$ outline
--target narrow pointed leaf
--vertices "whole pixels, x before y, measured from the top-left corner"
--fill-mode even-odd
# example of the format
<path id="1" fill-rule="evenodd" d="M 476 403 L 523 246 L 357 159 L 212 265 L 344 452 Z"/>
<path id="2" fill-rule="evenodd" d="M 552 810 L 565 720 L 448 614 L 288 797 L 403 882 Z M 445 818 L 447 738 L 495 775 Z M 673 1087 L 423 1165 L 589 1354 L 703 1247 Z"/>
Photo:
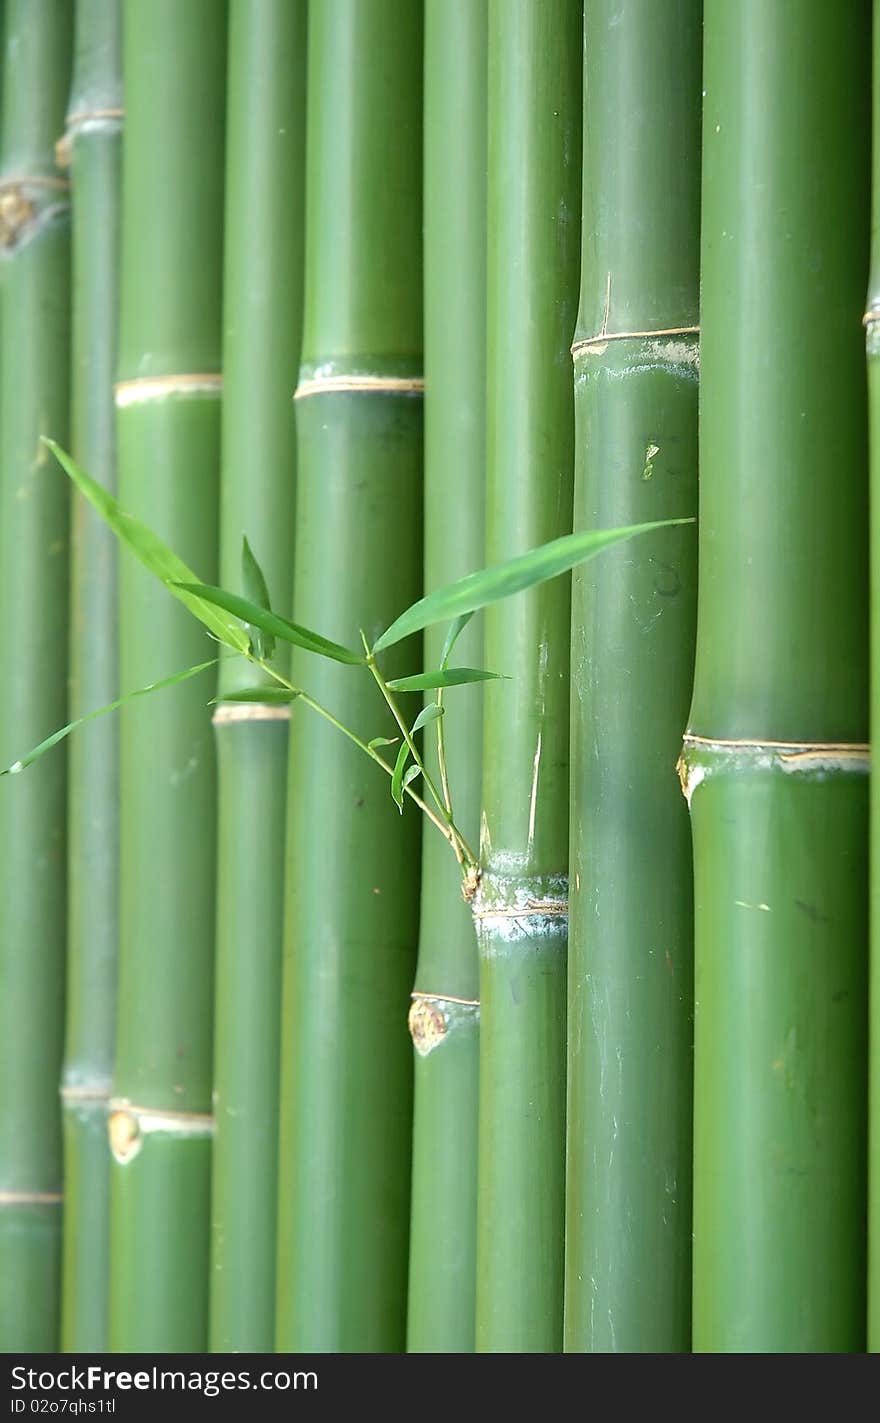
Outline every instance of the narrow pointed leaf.
<path id="1" fill-rule="evenodd" d="M 409 755 L 409 748 L 406 742 L 403 742 L 400 747 L 391 780 L 391 794 L 402 815 L 403 807 L 403 775 Z"/>
<path id="2" fill-rule="evenodd" d="M 462 614 L 454 619 L 450 626 L 441 652 L 440 665 L 441 669 L 446 669 L 450 655 L 459 636 L 474 615 L 473 611 Z"/>
<path id="3" fill-rule="evenodd" d="M 423 728 L 427 724 L 432 721 L 438 719 L 445 714 L 445 708 L 439 705 L 435 702 L 431 702 L 420 712 L 412 726 L 412 734 Z"/>
<path id="4" fill-rule="evenodd" d="M 257 606 L 270 611 L 271 605 L 268 589 L 262 570 L 251 549 L 247 538 L 243 536 L 241 560 L 242 584 L 244 595 Z M 253 652 L 257 658 L 269 660 L 274 654 L 275 640 L 272 635 L 251 624 L 246 624 Z"/>
<path id="5" fill-rule="evenodd" d="M 218 608 L 186 591 L 185 585 L 197 585 L 197 576 L 151 529 L 123 510 L 113 496 L 81 469 L 57 443 L 46 436 L 42 440 L 52 452 L 74 484 L 119 539 L 220 642 L 241 653 L 247 653 L 249 646 L 248 636 L 237 622 L 223 615 Z"/>
<path id="6" fill-rule="evenodd" d="M 0 776 L 18 773 L 26 768 L 80 727 L 137 699 L 181 683 L 217 665 L 217 658 L 196 665 L 127 694 L 98 709 L 75 720 L 48 736 L 23 757 L 0 771 Z"/>
<path id="7" fill-rule="evenodd" d="M 580 563 L 619 542 L 656 529 L 695 522 L 693 518 L 657 521 L 608 530 L 590 530 L 563 536 L 504 562 L 468 575 L 428 595 L 412 605 L 380 636 L 373 648 L 374 653 L 381 651 L 410 635 L 438 622 L 477 610 L 567 572 Z"/>
<path id="8" fill-rule="evenodd" d="M 233 703 L 243 703 L 277 705 L 284 705 L 293 702 L 301 693 L 297 690 L 289 689 L 279 686 L 258 686 L 228 692 L 214 699 L 218 704 Z"/>
<path id="9" fill-rule="evenodd" d="M 421 775 L 421 768 L 416 764 L 411 764 L 406 771 L 403 777 L 402 788 L 404 790 L 415 780 Z"/>
<path id="10" fill-rule="evenodd" d="M 267 610 L 271 610 L 271 604 L 268 589 L 262 570 L 253 553 L 246 536 L 242 540 L 241 566 L 242 574 L 242 586 L 246 597 L 258 606 Z"/>
<path id="11" fill-rule="evenodd" d="M 308 629 L 292 622 L 278 614 L 264 609 L 247 599 L 216 586 L 196 583 L 182 585 L 184 591 L 231 613 L 245 623 L 259 628 L 265 632 L 316 654 L 349 665 L 364 665 L 365 660 L 363 656 Z"/>
<path id="12" fill-rule="evenodd" d="M 482 669 L 466 668 L 453 668 L 444 670 L 439 669 L 392 680 L 387 683 L 390 690 L 401 692 L 412 692 L 444 688 L 464 684 L 503 679 L 504 675 Z"/>
<path id="13" fill-rule="evenodd" d="M 368 745 L 370 749 L 376 749 L 380 747 L 396 745 L 399 740 L 399 737 L 390 738 L 379 736 L 369 741 Z"/>

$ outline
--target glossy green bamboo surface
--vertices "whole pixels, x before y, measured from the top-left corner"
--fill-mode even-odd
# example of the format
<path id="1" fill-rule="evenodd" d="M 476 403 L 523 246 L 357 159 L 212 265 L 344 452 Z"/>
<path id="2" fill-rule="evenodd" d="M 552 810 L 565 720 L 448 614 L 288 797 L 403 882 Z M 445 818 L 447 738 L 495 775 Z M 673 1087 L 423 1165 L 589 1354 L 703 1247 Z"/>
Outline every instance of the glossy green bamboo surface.
<path id="1" fill-rule="evenodd" d="M 880 11 L 875 3 L 873 28 L 872 207 L 870 273 L 865 320 L 869 402 L 871 545 L 871 741 L 880 745 L 880 325 L 880 139 Z M 869 1200 L 868 1348 L 873 1352 L 880 1352 L 880 1049 L 880 850 L 880 786 L 876 777 L 872 780 L 870 813 L 871 955 L 870 1043 Z"/>
<path id="2" fill-rule="evenodd" d="M 116 1160 L 113 1172 L 110 1346 L 118 1350 L 203 1350 L 207 1323 L 210 1144 L 202 1120 L 211 1103 L 216 797 L 209 701 L 213 680 L 202 676 L 167 696 L 135 703 L 121 717 L 121 943 L 115 1098 L 162 1129 L 142 1136 L 149 1148 Z M 219 393 L 226 32 L 226 6 L 213 0 L 156 0 L 148 6 L 126 0 L 124 15 L 125 138 L 121 309 L 117 429 L 120 502 L 153 528 L 205 579 L 216 579 L 218 537 Z M 204 659 L 212 648 L 199 625 L 130 556 L 120 559 L 120 682 L 125 692 Z"/>
<path id="3" fill-rule="evenodd" d="M 106 1130 L 107 1106 L 113 1066 L 118 915 L 118 720 L 110 716 L 83 729 L 69 745 L 67 1004 L 63 1093 L 65 1199 L 62 1282 L 62 1348 L 73 1351 L 106 1349 L 109 1257 L 109 1155 Z M 118 0 L 81 0 L 76 10 L 74 66 L 66 133 L 73 196 L 72 263 L 71 440 L 75 460 L 112 492 L 116 487 L 114 386 L 119 286 L 119 220 L 122 134 L 121 5 Z M 116 540 L 94 511 L 78 496 L 72 503 L 70 669 L 70 716 L 74 719 L 110 702 L 118 695 L 116 628 Z"/>
<path id="4" fill-rule="evenodd" d="M 817 3 L 706 0 L 702 290 L 700 598 L 695 691 L 684 763 L 694 837 L 696 969 L 694 1252 L 694 1347 L 714 1351 L 859 1351 L 865 1342 L 867 810 L 867 527 L 865 375 L 860 321 L 867 278 L 870 12 L 865 2 L 838 9 Z"/>
<path id="5" fill-rule="evenodd" d="M 204 1337 L 206 1324 L 203 1302 L 209 1267 L 206 1203 L 210 1187 L 210 1118 L 187 1122 L 189 1135 L 182 1141 L 179 1122 L 159 1116 L 141 1118 L 140 1127 L 124 1110 L 110 1116 L 115 1164 L 112 1183 L 112 1235 L 113 1271 L 117 1270 L 117 1252 L 133 1255 L 131 1241 L 141 1241 L 137 1254 L 140 1290 L 120 1289 L 118 1273 L 113 1276 L 111 1347 L 118 1353 L 123 1346 L 139 1353 L 185 1353 L 197 1351 L 196 1340 Z M 157 1269 L 148 1254 L 163 1251 L 162 1267 Z M 174 1242 L 173 1251 L 165 1243 Z"/>
<path id="6" fill-rule="evenodd" d="M 305 130 L 306 4 L 289 0 L 234 0 L 230 7 L 227 180 L 225 225 L 223 461 L 221 484 L 221 584 L 242 591 L 241 540 L 246 535 L 266 578 L 274 608 L 289 612 L 294 530 L 295 428 L 292 395 L 301 350 Z M 214 1106 L 216 1126 L 213 1161 L 210 1342 L 219 1351 L 271 1351 L 274 1337 L 279 1052 L 285 817 L 288 725 L 285 707 L 227 703 L 215 716 L 218 757 L 218 888 Z M 258 685 L 264 676 L 243 659 L 231 658 L 223 664 L 219 683 L 224 691 Z M 284 644 L 278 644 L 279 664 L 285 667 Z"/>
<path id="7" fill-rule="evenodd" d="M 425 589 L 433 589 L 482 566 L 484 556 L 486 148 L 487 0 L 427 0 L 425 40 Z M 477 948 L 472 918 L 461 891 L 461 874 L 448 845 L 433 831 L 423 837 L 420 938 L 411 1027 L 416 1051 L 407 1345 L 409 1352 L 465 1352 L 474 1348 L 474 1324 L 479 1023 Z M 483 701 L 480 687 L 461 687 L 445 694 L 444 749 L 457 821 L 472 845 L 478 839 Z M 456 644 L 455 659 L 463 665 L 482 667 L 482 625 L 479 619 L 468 626 Z M 443 649 L 444 627 L 425 632 L 425 666 L 437 666 Z M 437 767 L 435 726 L 425 733 L 425 755 L 433 774 Z"/>
<path id="8" fill-rule="evenodd" d="M 696 615 L 696 529 L 675 528 L 620 546 L 574 571 L 572 602 L 572 736 L 565 1345 L 568 1350 L 647 1352 L 690 1349 L 692 1105 L 692 881 L 690 833 L 675 767 L 691 695 Z M 622 11 L 608 0 L 587 0 L 585 11 L 584 140 L 581 302 L 574 352 L 576 423 L 575 528 L 604 528 L 697 513 L 697 442 L 702 0 L 637 0 Z"/>
<path id="9" fill-rule="evenodd" d="M 277 1348 L 294 1351 L 400 1351 L 404 1346 L 411 1143 L 412 1053 L 406 1025 L 418 926 L 420 823 L 411 805 L 399 816 L 385 775 L 335 730 L 304 707 L 294 708 L 288 789 L 287 914 L 284 974 Z M 309 43 L 305 332 L 297 405 L 298 475 L 294 610 L 299 621 L 358 648 L 361 627 L 371 641 L 420 592 L 422 495 L 421 304 L 421 8 L 402 0 L 331 0 L 311 12 Z M 393 725 L 369 673 L 296 651 L 292 678 L 365 738 L 393 734 Z M 420 649 L 409 644 L 387 658 L 386 676 L 418 669 Z"/>
<path id="10" fill-rule="evenodd" d="M 476 1348 L 489 1351 L 554 1351 L 562 1344 L 565 1075 L 566 874 L 568 850 L 568 750 L 569 582 L 562 578 L 487 611 L 485 665 L 513 678 L 487 686 L 481 848 L 483 880 L 476 906 L 480 935 L 481 1028 Z M 579 256 L 582 6 L 578 0 L 555 0 L 538 8 L 527 0 L 489 0 L 488 247 L 487 563 L 495 562 L 570 531 L 572 514 L 573 404 L 569 348 L 574 334 Z"/>
<path id="11" fill-rule="evenodd" d="M 67 183 L 54 162 L 54 143 L 61 132 L 70 84 L 72 8 L 62 0 L 14 0 L 6 6 L 3 64 L 2 157 L 0 161 L 0 281 L 2 285 L 0 416 L 0 617 L 6 630 L 0 662 L 4 689 L 0 713 L 0 764 L 7 766 L 67 719 L 68 492 L 39 436 L 67 440 L 69 368 L 69 205 Z M 61 1200 L 61 1129 L 58 1093 L 62 1052 L 65 933 L 65 754 L 61 750 L 26 773 L 0 782 L 0 1187 L 0 1350 L 53 1352 L 58 1346 Z"/>

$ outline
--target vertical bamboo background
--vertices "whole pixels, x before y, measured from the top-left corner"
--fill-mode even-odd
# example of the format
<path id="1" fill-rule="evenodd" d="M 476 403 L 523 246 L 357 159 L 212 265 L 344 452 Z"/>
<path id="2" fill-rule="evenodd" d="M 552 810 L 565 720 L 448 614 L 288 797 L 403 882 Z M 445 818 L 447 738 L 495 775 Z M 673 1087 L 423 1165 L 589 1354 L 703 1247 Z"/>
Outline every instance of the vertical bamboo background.
<path id="1" fill-rule="evenodd" d="M 66 1350 L 103 1350 L 107 1344 L 110 1161 L 107 1145 L 107 1109 L 113 1072 L 118 918 L 118 721 L 109 717 L 85 729 L 69 748 L 67 1009 L 62 1094 L 64 1129 L 64 1212 L 61 1346 Z M 72 258 L 71 437 L 73 456 L 110 490 L 116 488 L 114 381 L 118 316 L 120 183 L 122 127 L 121 10 L 118 0 L 79 0 L 76 10 L 74 68 L 64 141 L 73 196 Z M 112 535 L 82 498 L 75 498 L 72 509 L 70 619 L 70 716 L 77 717 L 112 700 L 118 693 L 116 618 L 116 545 Z"/>
<path id="2" fill-rule="evenodd" d="M 0 756 L 6 766 L 30 743 L 67 721 L 67 654 L 68 498 L 38 437 L 57 429 L 65 440 L 68 426 L 69 292 L 69 184 L 55 162 L 54 145 L 62 130 L 70 85 L 73 9 L 63 0 L 11 0 L 5 7 L 2 133 L 0 161 L 0 262 L 2 266 L 2 334 L 0 398 L 0 597 L 2 693 L 0 700 Z M 58 1344 L 62 1164 L 58 1090 L 62 1055 L 65 924 L 66 761 L 63 752 L 25 774 L 5 780 L 0 807 L 0 1349 L 51 1352 Z"/>
<path id="3" fill-rule="evenodd" d="M 425 13 L 424 229 L 425 380 L 425 588 L 429 591 L 471 571 L 483 562 L 485 429 L 485 280 L 487 0 L 428 0 Z M 423 837 L 419 954 L 409 1023 L 414 1046 L 415 1087 L 407 1345 L 411 1352 L 460 1352 L 474 1349 L 479 1021 L 477 948 L 473 921 L 460 890 L 460 874 L 446 844 L 432 832 Z M 451 690 L 444 751 L 451 785 L 459 788 L 455 809 L 472 845 L 478 838 L 483 706 L 477 687 Z M 456 646 L 457 661 L 482 666 L 482 628 L 478 619 L 465 629 Z M 438 665 L 445 636 L 442 627 L 425 633 L 425 666 Z M 426 738 L 428 766 L 437 765 L 433 737 Z"/>
<path id="4" fill-rule="evenodd" d="M 295 436 L 291 391 L 301 337 L 306 6 L 303 0 L 230 0 L 225 266 L 220 578 L 226 588 L 242 588 L 242 540 L 245 535 L 261 565 L 276 606 L 286 606 L 291 585 L 294 524 Z M 278 1085 L 288 708 L 257 702 L 220 704 L 214 714 L 218 759 L 217 985 L 215 1041 L 210 1340 L 217 1351 L 271 1351 L 274 1335 Z M 229 693 L 267 681 L 243 659 L 230 659 L 221 667 L 220 691 Z"/>
<path id="5" fill-rule="evenodd" d="M 880 7 L 859 0 L 111 0 L 0 0 L 0 1348 L 10 1352 L 851 1352 L 880 1347 L 880 913 L 879 793 L 869 779 L 869 724 L 879 724 Z M 439 669 L 449 624 L 357 659 L 422 593 L 561 537 L 667 520 L 558 576 L 486 605 L 460 632 L 451 663 L 504 675 L 481 686 L 387 688 L 385 680 Z M 219 644 L 130 552 L 158 536 L 202 579 L 264 606 L 242 618 L 250 652 Z M 54 437 L 93 478 L 123 545 L 68 482 L 41 436 Z M 204 662 L 212 665 L 161 696 L 125 697 Z M 347 663 L 319 655 L 303 626 L 353 648 Z M 452 855 L 447 773 L 456 823 L 480 856 Z M 122 697 L 121 715 L 62 732 Z"/>
<path id="6" fill-rule="evenodd" d="M 690 1342 L 690 1184 L 692 1077 L 692 894 L 687 810 L 669 768 L 676 758 L 691 691 L 696 609 L 696 547 L 692 529 L 675 527 L 640 543 L 624 544 L 575 571 L 573 580 L 566 1282 L 566 1349 L 639 1351 L 687 1350 Z M 689 514 L 697 508 L 701 0 L 637 0 L 623 11 L 605 0 L 587 0 L 585 11 L 584 140 L 581 300 L 574 350 L 577 429 L 575 528 L 604 527 Z"/>
<path id="7" fill-rule="evenodd" d="M 517 667 L 516 680 L 492 685 L 486 695 L 481 855 L 484 872 L 475 909 L 480 941 L 481 1032 L 476 1337 L 480 1351 L 555 1351 L 562 1341 L 566 990 L 569 588 L 563 579 L 486 611 L 486 665 L 502 672 Z M 569 350 L 575 328 L 580 195 L 582 5 L 579 0 L 554 0 L 539 8 L 524 0 L 489 0 L 487 409 L 487 563 L 495 562 L 570 531 L 572 514 L 573 404 Z"/>
<path id="8" fill-rule="evenodd" d="M 880 547 L 880 358 L 880 162 L 880 0 L 875 0 L 873 17 L 872 134 L 872 194 L 870 272 L 865 316 L 868 386 L 870 446 L 870 491 L 871 659 L 870 663 L 871 739 L 876 742 L 880 728 L 880 560 L 873 551 Z M 880 1352 L 880 1055 L 876 1046 L 880 1041 L 880 786 L 876 777 L 872 777 L 870 812 L 870 918 L 871 924 L 869 1050 L 869 1180 L 868 1347 L 871 1352 Z"/>
<path id="9" fill-rule="evenodd" d="M 277 1348 L 292 1351 L 394 1351 L 404 1348 L 411 1146 L 412 1062 L 406 1024 L 418 929 L 419 823 L 411 807 L 399 818 L 381 776 L 328 726 L 294 708 L 291 734 L 280 1144 Z M 421 147 L 423 26 L 421 8 L 407 0 L 338 0 L 313 7 L 309 22 L 305 309 L 302 359 L 297 395 L 298 479 L 294 603 L 297 619 L 352 647 L 360 647 L 360 628 L 371 641 L 420 590 L 422 493 Z M 395 731 L 365 676 L 295 649 L 292 677 L 367 739 Z M 405 645 L 388 658 L 388 676 L 418 671 L 418 649 Z"/>
<path id="10" fill-rule="evenodd" d="M 694 1347 L 700 1351 L 859 1351 L 865 1341 L 865 1255 L 868 609 L 865 366 L 859 322 L 867 285 L 870 7 L 859 2 L 836 14 L 821 4 L 778 3 L 706 1 L 702 297 L 700 584 L 695 687 L 682 768 L 694 836 L 696 968 L 694 1202 Z"/>
<path id="11" fill-rule="evenodd" d="M 215 857 L 215 769 L 206 678 L 165 699 L 131 704 L 121 718 L 120 967 L 114 1094 L 110 1123 L 112 1150 L 110 1345 L 119 1350 L 201 1350 L 207 1338 Z M 119 355 L 116 391 L 120 499 L 124 506 L 158 530 L 204 578 L 212 579 L 217 565 L 226 4 L 211 0 L 126 1 L 123 11 L 126 122 L 123 151 L 123 220 Z M 210 656 L 210 645 L 199 626 L 132 559 L 120 560 L 120 684 L 126 692 Z"/>

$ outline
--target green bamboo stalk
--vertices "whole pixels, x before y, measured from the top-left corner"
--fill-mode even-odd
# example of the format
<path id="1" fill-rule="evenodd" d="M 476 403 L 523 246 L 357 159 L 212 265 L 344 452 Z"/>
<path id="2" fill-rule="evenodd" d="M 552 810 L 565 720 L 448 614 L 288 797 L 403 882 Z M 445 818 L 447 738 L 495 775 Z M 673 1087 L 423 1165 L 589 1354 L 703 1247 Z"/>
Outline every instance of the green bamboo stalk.
<path id="1" fill-rule="evenodd" d="M 875 0 L 873 20 L 873 74 L 872 207 L 870 273 L 865 317 L 870 441 L 871 585 L 871 741 L 880 746 L 880 4 Z M 870 807 L 871 964 L 870 973 L 869 1204 L 868 1349 L 880 1353 L 880 779 L 875 775 L 871 780 Z"/>
<path id="2" fill-rule="evenodd" d="M 121 715 L 120 963 L 117 1053 L 110 1132 L 114 1156 L 111 1219 L 111 1347 L 116 1350 L 197 1351 L 205 1347 L 208 1279 L 215 836 L 214 758 L 207 687 L 197 678 L 172 697 L 133 703 Z M 120 499 L 124 507 L 152 526 L 205 578 L 214 579 L 217 559 L 219 425 L 226 5 L 213 0 L 125 1 L 123 53 L 126 107 L 123 171 L 122 277 L 117 425 Z M 130 557 L 120 561 L 120 680 L 123 691 L 146 684 L 208 656 L 211 645 L 193 619 Z"/>
<path id="3" fill-rule="evenodd" d="M 479 929 L 481 1022 L 476 1347 L 490 1351 L 555 1351 L 562 1343 L 568 757 L 569 583 L 563 578 L 486 611 L 486 665 L 516 678 L 487 686 L 485 718 L 481 887 L 475 907 Z M 570 531 L 572 514 L 573 404 L 569 351 L 575 323 L 579 245 L 582 7 L 580 0 L 556 0 L 539 7 L 527 0 L 491 0 L 489 12 L 487 559 L 490 564 Z"/>
<path id="4" fill-rule="evenodd" d="M 484 552 L 483 486 L 485 457 L 485 271 L 487 0 L 427 0 L 425 16 L 425 378 L 425 587 L 430 591 L 481 566 Z M 423 839 L 420 941 L 410 1025 L 416 1052 L 407 1346 L 410 1352 L 466 1352 L 474 1349 L 474 1319 L 479 1021 L 477 952 L 472 919 L 461 893 L 461 877 L 447 844 L 430 832 Z M 445 754 L 457 821 L 470 841 L 476 844 L 479 814 L 483 701 L 480 691 L 474 688 L 448 695 L 448 726 L 444 723 Z M 475 619 L 456 643 L 456 660 L 465 665 L 482 666 L 482 625 Z M 441 626 L 425 632 L 425 666 L 439 666 L 445 632 Z M 427 736 L 426 763 L 439 780 L 435 737 Z"/>
<path id="5" fill-rule="evenodd" d="M 230 6 L 227 180 L 226 192 L 220 574 L 225 588 L 242 588 L 242 536 L 246 533 L 277 606 L 287 608 L 293 573 L 295 430 L 291 395 L 300 353 L 302 302 L 306 0 L 233 0 Z M 225 704 L 214 715 L 218 760 L 219 813 L 214 1103 L 216 1134 L 213 1154 L 210 1343 L 212 1350 L 271 1352 L 274 1336 L 278 1089 L 288 708 L 259 703 Z M 220 689 L 226 695 L 268 679 L 241 657 L 222 663 Z"/>
<path id="6" fill-rule="evenodd" d="M 68 1351 L 100 1351 L 106 1348 L 109 1259 L 109 1157 L 107 1143 L 107 1106 L 113 1070 L 117 942 L 118 852 L 118 723 L 110 716 L 88 727 L 70 743 L 69 757 L 68 861 L 69 881 L 66 1027 L 62 1088 L 65 1202 L 62 1267 L 62 1347 Z M 76 9 L 74 69 L 64 144 L 73 189 L 72 274 L 71 438 L 74 457 L 112 492 L 116 485 L 114 382 L 118 307 L 118 264 L 122 121 L 120 0 L 81 0 Z M 109 703 L 117 694 L 116 603 L 116 541 L 84 499 L 74 499 L 71 534 L 70 719 Z"/>
<path id="7" fill-rule="evenodd" d="M 69 373 L 69 186 L 55 164 L 54 144 L 61 132 L 70 83 L 72 8 L 65 0 L 10 0 L 6 8 L 0 174 L 0 256 L 3 302 L 0 401 L 0 618 L 3 626 L 0 760 L 7 765 L 66 718 L 69 496 L 39 438 L 43 434 L 67 438 Z M 66 760 L 62 754 L 43 763 L 33 776 L 9 777 L 0 794 L 0 1285 L 0 1350 L 53 1352 L 58 1342 L 61 1204 L 61 1128 L 58 1094 L 62 1050 L 65 931 L 65 832 Z"/>
<path id="8" fill-rule="evenodd" d="M 859 323 L 867 280 L 870 6 L 706 0 L 702 290 L 700 582 L 695 692 L 682 766 L 694 840 L 696 974 L 695 993 L 694 1347 L 701 1351 L 860 1351 L 865 1342 L 867 816 L 868 610 L 865 368 Z"/>
<path id="9" fill-rule="evenodd" d="M 405 1025 L 417 936 L 420 823 L 411 807 L 398 819 L 386 779 L 328 725 L 305 709 L 294 712 L 289 773 L 288 901 L 283 1000 L 277 1345 L 282 1351 L 400 1351 L 404 1344 L 411 1133 L 412 1061 Z M 421 127 L 422 7 L 407 0 L 323 0 L 309 15 L 305 326 L 297 404 L 298 470 L 294 611 L 298 620 L 350 645 L 360 646 L 359 627 L 372 640 L 419 591 L 421 580 Z M 370 680 L 357 670 L 295 651 L 292 678 L 366 739 L 396 732 Z M 404 645 L 382 662 L 387 676 L 418 671 L 418 647 Z"/>
<path id="10" fill-rule="evenodd" d="M 565 1336 L 567 1350 L 654 1352 L 690 1348 L 693 949 L 691 848 L 687 812 L 673 771 L 691 694 L 696 616 L 696 537 L 692 528 L 674 528 L 623 546 L 575 570 L 572 594 L 572 758 Z M 585 11 L 584 140 L 581 301 L 574 352 L 576 420 L 575 528 L 601 528 L 697 513 L 697 456 L 702 0 L 636 0 L 623 11 L 610 0 L 587 0 Z"/>

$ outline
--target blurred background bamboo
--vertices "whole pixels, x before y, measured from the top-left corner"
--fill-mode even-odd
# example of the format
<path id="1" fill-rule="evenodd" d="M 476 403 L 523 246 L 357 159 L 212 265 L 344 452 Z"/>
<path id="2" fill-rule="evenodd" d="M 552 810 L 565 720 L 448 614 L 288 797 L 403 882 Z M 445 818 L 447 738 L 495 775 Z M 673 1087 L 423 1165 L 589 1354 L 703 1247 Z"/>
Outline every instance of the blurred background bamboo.
<path id="1" fill-rule="evenodd" d="M 0 783 L 0 1347 L 10 1351 L 853 1351 L 880 1346 L 880 1089 L 877 972 L 869 1020 L 869 897 L 878 966 L 877 874 L 869 866 L 869 722 L 880 697 L 868 630 L 869 574 L 877 645 L 878 260 L 868 273 L 872 78 L 876 136 L 880 21 L 858 0 L 245 0 L 0 0 L 0 675 Z M 421 592 L 570 532 L 695 516 L 626 543 L 478 614 L 461 631 L 454 659 L 505 679 L 440 690 L 438 705 L 382 682 L 440 666 L 448 629 L 439 625 L 349 666 Z M 41 435 L 70 447 L 79 466 L 155 534 L 117 518 L 122 543 L 159 537 L 187 561 L 157 581 L 129 555 L 59 471 Z M 166 588 L 182 578 L 216 582 L 257 604 L 221 647 Z M 29 747 L 120 696 L 170 676 L 183 684 L 94 722 L 30 767 Z M 260 628 L 267 604 L 351 648 L 346 665 Z"/>

